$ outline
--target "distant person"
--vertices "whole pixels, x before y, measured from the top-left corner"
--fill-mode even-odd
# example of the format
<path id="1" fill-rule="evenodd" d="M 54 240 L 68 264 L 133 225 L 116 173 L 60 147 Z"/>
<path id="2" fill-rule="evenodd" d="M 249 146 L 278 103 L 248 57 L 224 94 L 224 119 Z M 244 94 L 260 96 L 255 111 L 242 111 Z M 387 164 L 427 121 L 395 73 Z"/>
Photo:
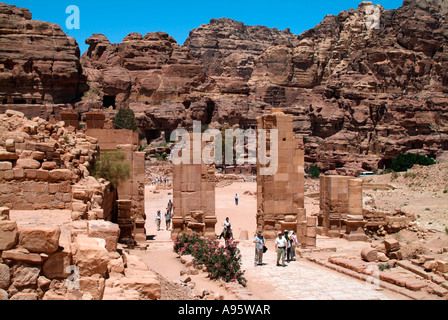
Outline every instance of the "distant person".
<path id="1" fill-rule="evenodd" d="M 286 261 L 289 263 L 291 260 L 291 239 L 289 235 L 289 231 L 287 230 L 284 231 L 284 236 L 286 240 L 286 259 L 287 257 Z"/>
<path id="2" fill-rule="evenodd" d="M 159 210 L 156 215 L 156 219 L 157 231 L 160 231 L 161 220 L 162 218 L 161 211 Z"/>
<path id="3" fill-rule="evenodd" d="M 239 196 L 237 193 L 235 196 L 235 205 L 238 206 L 239 204 Z"/>
<path id="4" fill-rule="evenodd" d="M 293 233 L 295 232 L 291 230 L 289 234 L 291 241 L 291 257 L 292 261 L 296 261 L 296 249 L 298 245 L 298 241 L 297 236 Z"/>
<path id="5" fill-rule="evenodd" d="M 275 240 L 275 246 L 277 254 L 277 266 L 281 266 L 285 267 L 286 266 L 285 261 L 286 256 L 287 242 L 282 232 L 280 232 L 279 231 L 278 236 Z M 282 265 L 280 265 L 280 260 L 282 260 Z"/>
<path id="6" fill-rule="evenodd" d="M 170 199 L 167 206 L 167 210 L 169 210 L 172 215 L 173 208 L 173 204 L 171 200 L 172 199 Z"/>
<path id="7" fill-rule="evenodd" d="M 255 257 L 254 266 L 259 266 L 263 265 L 263 259 L 264 249 L 266 242 L 265 237 L 264 239 L 262 231 L 258 231 L 257 236 L 255 237 L 253 242 L 255 243 Z"/>
<path id="8" fill-rule="evenodd" d="M 166 222 L 166 229 L 167 231 L 171 231 L 171 226 L 172 214 L 170 209 L 168 208 L 167 208 L 165 216 Z"/>

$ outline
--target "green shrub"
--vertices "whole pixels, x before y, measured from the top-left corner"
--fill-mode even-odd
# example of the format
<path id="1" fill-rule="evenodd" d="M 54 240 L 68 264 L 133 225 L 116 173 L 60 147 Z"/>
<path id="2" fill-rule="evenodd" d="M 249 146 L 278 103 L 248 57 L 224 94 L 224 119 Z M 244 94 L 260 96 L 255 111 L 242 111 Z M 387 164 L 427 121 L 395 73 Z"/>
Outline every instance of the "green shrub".
<path id="1" fill-rule="evenodd" d="M 307 167 L 305 172 L 313 178 L 319 178 L 321 173 L 320 169 L 318 165 L 314 165 L 310 167 Z"/>
<path id="2" fill-rule="evenodd" d="M 117 189 L 120 182 L 129 178 L 130 178 L 131 165 L 127 162 L 125 162 L 126 158 L 124 153 L 119 151 L 110 151 L 106 152 L 102 152 L 100 156 L 96 159 L 92 174 L 96 179 L 102 178 L 106 180 L 111 182 L 113 188 Z"/>
<path id="3" fill-rule="evenodd" d="M 136 121 L 134 112 L 131 109 L 121 108 L 118 112 L 116 116 L 112 119 L 114 123 L 114 128 L 117 129 L 123 129 L 128 130 L 137 131 L 138 126 L 137 125 L 137 121 Z"/>
<path id="4" fill-rule="evenodd" d="M 247 286 L 247 281 L 244 277 L 244 273 L 241 269 L 242 264 L 240 251 L 237 246 L 238 242 L 230 241 L 227 247 L 220 246 L 218 241 L 214 241 L 206 238 L 202 238 L 196 235 L 191 236 L 189 235 L 183 234 L 176 237 L 174 244 L 174 251 L 180 255 L 193 255 L 195 265 L 205 265 L 209 278 L 216 280 L 221 279 L 227 282 L 237 282 L 244 286 Z"/>
<path id="5" fill-rule="evenodd" d="M 428 166 L 436 164 L 436 162 L 432 159 L 425 156 L 409 153 L 405 154 L 401 154 L 392 160 L 390 169 L 397 172 L 402 172 L 406 171 L 410 169 L 416 164 L 424 166 Z"/>

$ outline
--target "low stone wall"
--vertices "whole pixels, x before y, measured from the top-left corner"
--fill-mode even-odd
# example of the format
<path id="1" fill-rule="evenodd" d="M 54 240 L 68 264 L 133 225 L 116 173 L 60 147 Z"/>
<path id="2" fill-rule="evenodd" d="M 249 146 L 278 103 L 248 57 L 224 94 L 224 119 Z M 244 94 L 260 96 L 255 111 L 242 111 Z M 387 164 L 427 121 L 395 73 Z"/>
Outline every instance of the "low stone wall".
<path id="1" fill-rule="evenodd" d="M 104 221 L 76 221 L 62 227 L 58 226 L 21 226 L 17 222 L 9 220 L 9 208 L 1 207 L 0 212 L 0 300 L 95 300 L 112 299 L 121 300 L 131 296 L 137 300 L 156 300 L 161 298 L 161 286 L 157 275 L 150 271 L 138 257 L 118 252 L 118 240 L 120 232 L 118 225 Z"/>

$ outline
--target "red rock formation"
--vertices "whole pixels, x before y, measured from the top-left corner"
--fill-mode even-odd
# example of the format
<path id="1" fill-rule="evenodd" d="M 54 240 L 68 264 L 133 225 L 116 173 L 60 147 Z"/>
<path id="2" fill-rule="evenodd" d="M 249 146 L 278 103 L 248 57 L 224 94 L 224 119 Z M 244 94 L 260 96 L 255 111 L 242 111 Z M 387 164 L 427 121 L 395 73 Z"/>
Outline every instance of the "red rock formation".
<path id="1" fill-rule="evenodd" d="M 307 163 L 318 163 L 322 170 L 332 173 L 350 174 L 366 170 L 380 169 L 401 152 L 413 150 L 435 157 L 448 148 L 448 8 L 445 0 L 406 0 L 398 10 L 381 9 L 380 29 L 368 30 L 366 8 L 372 3 L 364 2 L 355 10 L 344 11 L 336 16 L 327 16 L 320 24 L 297 37 L 289 32 L 257 26 L 250 26 L 228 19 L 214 19 L 192 31 L 182 48 L 167 33 L 130 34 L 120 44 L 112 44 L 104 35 L 96 34 L 85 41 L 91 46 L 81 59 L 83 72 L 90 89 L 74 107 L 81 113 L 104 106 L 131 107 L 136 113 L 142 132 L 151 140 L 180 127 L 190 128 L 194 119 L 212 127 L 237 126 L 245 128 L 256 124 L 256 117 L 270 112 L 271 107 L 280 107 L 294 116 L 294 133 L 304 136 Z M 83 80 L 74 42 L 55 25 L 32 21 L 28 10 L 2 5 L 0 9 L 1 27 L 5 30 L 0 37 L 0 97 L 13 97 L 16 92 L 20 99 L 36 94 L 43 100 L 68 103 L 82 91 Z M 26 45 L 21 42 L 24 35 L 35 42 Z M 48 62 L 48 55 L 58 52 L 58 59 Z M 23 48 L 27 50 L 15 50 L 12 55 L 6 48 Z"/>
<path id="2" fill-rule="evenodd" d="M 82 70 L 80 62 L 80 51 L 75 39 L 68 37 L 58 25 L 42 21 L 32 20 L 32 16 L 28 9 L 20 8 L 10 5 L 0 3 L 0 104 L 31 104 L 54 103 L 65 103 L 74 101 L 81 93 L 85 81 L 82 75 Z"/>

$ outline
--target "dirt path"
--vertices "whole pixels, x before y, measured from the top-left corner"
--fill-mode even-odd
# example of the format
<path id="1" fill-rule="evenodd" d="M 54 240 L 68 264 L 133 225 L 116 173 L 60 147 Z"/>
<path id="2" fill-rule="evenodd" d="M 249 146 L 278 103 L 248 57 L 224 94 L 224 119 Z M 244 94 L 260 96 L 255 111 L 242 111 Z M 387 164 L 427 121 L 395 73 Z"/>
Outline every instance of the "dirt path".
<path id="1" fill-rule="evenodd" d="M 265 257 L 265 267 L 254 267 L 253 263 L 254 253 L 254 248 L 251 240 L 256 231 L 256 198 L 253 194 L 256 190 L 256 183 L 236 183 L 216 190 L 216 213 L 219 222 L 216 227 L 216 233 L 221 232 L 221 224 L 227 216 L 233 224 L 235 238 L 239 239 L 240 233 L 245 229 L 249 234 L 249 240 L 240 240 L 240 249 L 242 253 L 243 267 L 248 283 L 247 289 L 258 298 L 264 300 L 352 300 L 380 300 L 399 299 L 403 297 L 379 290 L 372 289 L 362 282 L 303 260 L 292 262 L 285 268 L 276 267 L 276 255 L 272 241 L 268 244 L 269 250 Z M 169 199 L 172 198 L 170 190 L 155 191 L 150 186 L 146 190 L 147 234 L 151 239 L 148 251 L 135 252 L 146 262 L 148 266 L 171 282 L 179 282 L 180 272 L 184 267 L 172 249 L 172 243 L 170 239 L 170 232 L 166 231 L 164 222 L 161 231 L 157 231 L 155 225 L 155 215 L 158 210 L 164 210 Z M 216 282 L 210 281 L 203 272 L 191 277 L 197 288 L 204 288 L 215 293 L 223 295 L 226 300 L 234 300 L 238 297 L 227 291 Z M 315 201 L 308 199 L 307 204 L 307 210 L 318 210 Z M 234 196 L 237 192 L 240 196 L 239 206 L 235 205 Z"/>

